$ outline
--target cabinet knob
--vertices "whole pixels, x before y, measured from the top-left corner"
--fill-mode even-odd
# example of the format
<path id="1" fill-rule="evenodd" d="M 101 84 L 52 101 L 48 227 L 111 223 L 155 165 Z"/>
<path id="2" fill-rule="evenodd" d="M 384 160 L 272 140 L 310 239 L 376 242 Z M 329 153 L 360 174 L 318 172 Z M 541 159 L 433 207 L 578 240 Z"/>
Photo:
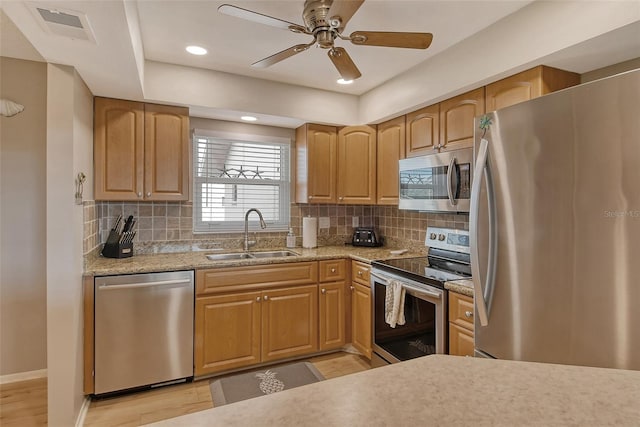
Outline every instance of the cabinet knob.
<path id="1" fill-rule="evenodd" d="M 341 201 L 345 198 L 341 196 L 342 197 L 339 197 L 340 202 Z"/>
<path id="2" fill-rule="evenodd" d="M 147 192 L 146 195 L 148 197 L 152 196 L 151 195 L 151 192 Z"/>
<path id="3" fill-rule="evenodd" d="M 265 302 L 266 301 L 270 298 L 266 295 L 264 297 Z"/>
<path id="4" fill-rule="evenodd" d="M 357 272 L 358 276 L 362 276 L 363 272 L 361 271 L 359 271 Z"/>
<path id="5" fill-rule="evenodd" d="M 354 286 L 350 286 L 350 290 L 353 291 L 355 290 Z"/>
<path id="6" fill-rule="evenodd" d="M 312 198 L 312 196 L 308 196 L 308 199 L 311 200 Z"/>
<path id="7" fill-rule="evenodd" d="M 469 318 L 473 317 L 473 312 L 471 311 L 465 311 L 465 314 L 464 312 L 465 317 Z"/>
<path id="8" fill-rule="evenodd" d="M 256 299 L 257 302 L 260 302 L 261 298 L 259 295 Z"/>
<path id="9" fill-rule="evenodd" d="M 324 289 L 321 289 L 321 293 L 324 294 L 326 294 L 326 289 L 322 288 Z"/>
<path id="10" fill-rule="evenodd" d="M 137 195 L 140 199 L 142 196 L 142 192 L 138 192 Z"/>
<path id="11" fill-rule="evenodd" d="M 331 268 L 331 273 L 335 273 L 336 271 L 336 269 L 335 268 Z"/>

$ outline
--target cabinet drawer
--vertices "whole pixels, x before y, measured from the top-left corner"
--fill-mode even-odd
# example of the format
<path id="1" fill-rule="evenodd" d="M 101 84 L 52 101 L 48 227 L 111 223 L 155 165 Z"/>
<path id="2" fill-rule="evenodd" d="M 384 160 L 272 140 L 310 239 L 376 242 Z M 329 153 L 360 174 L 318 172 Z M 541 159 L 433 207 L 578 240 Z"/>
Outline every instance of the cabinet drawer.
<path id="1" fill-rule="evenodd" d="M 472 298 L 453 292 L 449 292 L 449 321 L 472 331 L 474 330 L 474 303 Z"/>
<path id="2" fill-rule="evenodd" d="M 357 261 L 352 261 L 352 282 L 360 283 L 365 286 L 370 287 L 370 265 Z"/>
<path id="3" fill-rule="evenodd" d="M 330 282 L 341 281 L 346 279 L 346 263 L 344 259 L 340 259 L 338 260 L 331 260 L 319 261 L 319 282 Z"/>
<path id="4" fill-rule="evenodd" d="M 315 260 L 311 262 L 299 262 L 283 264 L 274 264 L 210 269 L 196 270 L 196 291 L 197 295 L 260 289 L 284 286 L 314 284 L 318 282 L 318 264 Z"/>

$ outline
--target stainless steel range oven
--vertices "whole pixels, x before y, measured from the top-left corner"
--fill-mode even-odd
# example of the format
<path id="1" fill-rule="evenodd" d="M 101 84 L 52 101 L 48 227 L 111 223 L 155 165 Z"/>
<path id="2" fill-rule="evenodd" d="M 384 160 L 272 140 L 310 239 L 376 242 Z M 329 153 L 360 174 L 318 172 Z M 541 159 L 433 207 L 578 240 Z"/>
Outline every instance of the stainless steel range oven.
<path id="1" fill-rule="evenodd" d="M 443 354 L 448 352 L 447 333 L 447 292 L 444 288 L 444 281 L 470 278 L 469 231 L 429 227 L 427 233 L 425 245 L 429 246 L 428 256 L 421 257 L 385 260 L 372 262 L 371 278 L 373 314 L 372 326 L 373 334 L 373 367 L 437 353 Z M 386 322 L 385 304 L 387 293 L 387 289 L 395 280 L 404 289 L 405 297 L 403 309 L 405 324 L 392 327 Z"/>

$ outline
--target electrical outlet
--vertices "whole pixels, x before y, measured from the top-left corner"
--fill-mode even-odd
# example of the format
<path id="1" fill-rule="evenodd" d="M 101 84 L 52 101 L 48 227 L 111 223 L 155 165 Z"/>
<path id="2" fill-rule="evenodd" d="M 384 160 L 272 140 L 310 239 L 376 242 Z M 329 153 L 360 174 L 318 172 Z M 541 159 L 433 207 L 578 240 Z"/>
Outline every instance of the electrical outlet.
<path id="1" fill-rule="evenodd" d="M 352 216 L 352 227 L 354 227 L 354 228 L 359 226 L 359 218 L 358 216 L 354 216 L 353 218 Z"/>
<path id="2" fill-rule="evenodd" d="M 320 217 L 319 220 L 319 228 L 322 229 L 328 229 L 330 226 L 330 221 L 329 217 Z"/>

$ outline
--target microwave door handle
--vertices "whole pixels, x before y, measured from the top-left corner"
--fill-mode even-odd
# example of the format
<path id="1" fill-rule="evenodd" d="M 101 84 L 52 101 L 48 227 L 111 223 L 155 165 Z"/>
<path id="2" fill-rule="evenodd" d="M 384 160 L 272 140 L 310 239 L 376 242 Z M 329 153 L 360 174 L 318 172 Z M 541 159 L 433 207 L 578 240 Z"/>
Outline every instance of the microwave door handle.
<path id="1" fill-rule="evenodd" d="M 454 206 L 457 204 L 457 200 L 455 199 L 454 190 L 453 186 L 451 180 L 452 182 L 453 171 L 456 166 L 456 157 L 452 155 L 447 171 L 447 189 L 449 201 L 452 206 Z M 457 182 L 455 186 L 457 188 Z"/>

